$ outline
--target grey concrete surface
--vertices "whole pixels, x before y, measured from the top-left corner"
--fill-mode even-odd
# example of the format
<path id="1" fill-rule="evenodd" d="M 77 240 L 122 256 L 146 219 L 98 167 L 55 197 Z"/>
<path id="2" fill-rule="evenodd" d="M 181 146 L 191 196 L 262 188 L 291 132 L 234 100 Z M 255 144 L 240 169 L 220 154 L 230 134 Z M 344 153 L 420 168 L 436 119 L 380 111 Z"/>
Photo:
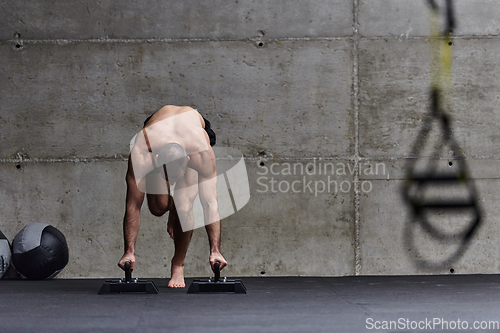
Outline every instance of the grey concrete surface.
<path id="1" fill-rule="evenodd" d="M 252 1 L 225 1 L 221 0 L 199 1 L 169 1 L 147 0 L 139 6 L 136 2 L 128 0 L 117 3 L 112 1 L 90 2 L 69 2 L 65 0 L 41 1 L 27 7 L 23 2 L 9 1 L 2 1 L 1 28 L 0 39 L 10 39 L 17 33 L 26 38 L 45 39 L 83 39 L 108 37 L 113 38 L 233 38 L 245 39 L 264 36 L 273 37 L 332 37 L 352 35 L 352 1 L 335 0 L 331 1 L 323 0 L 290 2 L 281 0 L 271 2 L 262 0 Z"/>
<path id="2" fill-rule="evenodd" d="M 429 28 L 427 0 L 422 1 L 396 0 L 359 0 L 359 11 L 360 35 L 370 37 L 396 37 L 400 39 L 404 39 L 411 37 L 427 36 L 429 32 Z M 456 28 L 454 32 L 456 35 L 483 36 L 496 36 L 500 33 L 500 29 L 496 17 L 496 13 L 500 8 L 500 4 L 496 1 L 484 0 L 455 0 L 454 3 L 455 14 L 458 18 Z M 445 1 L 436 1 L 441 6 Z"/>
<path id="3" fill-rule="evenodd" d="M 424 40 L 410 40 L 388 39 L 383 41 L 377 40 L 368 40 L 360 42 L 359 72 L 360 86 L 359 130 L 360 144 L 360 152 L 361 156 L 381 157 L 406 156 L 411 152 L 406 137 L 416 137 L 429 110 L 429 83 L 431 78 L 429 68 L 429 43 Z M 452 127 L 458 143 L 467 157 L 487 157 L 492 158 L 499 156 L 497 133 L 494 129 L 499 117 L 498 107 L 499 93 L 497 77 L 500 69 L 494 55 L 498 46 L 497 39 L 485 39 L 480 42 L 483 47 L 478 47 L 478 39 L 456 39 L 453 44 L 452 112 Z M 428 141 L 439 139 L 439 122 L 436 131 L 432 131 Z M 429 151 L 423 154 L 428 156 Z"/>
<path id="4" fill-rule="evenodd" d="M 271 43 L 263 49 L 256 47 L 253 42 L 225 42 L 161 44 L 105 44 L 93 44 L 79 43 L 56 47 L 44 44 L 26 45 L 21 52 L 16 52 L 10 45 L 4 44 L 2 48 L 2 59 L 8 59 L 4 66 L 5 79 L 0 84 L 6 98 L 4 108 L 20 110 L 2 117 L 7 125 L 2 137 L 4 144 L 0 157 L 5 158 L 13 157 L 18 152 L 35 158 L 98 157 L 128 156 L 130 139 L 142 128 L 143 120 L 165 104 L 190 105 L 196 108 L 211 122 L 219 137 L 219 144 L 238 148 L 248 156 L 257 156 L 259 152 L 266 151 L 278 156 L 297 156 L 297 152 L 306 152 L 303 157 L 347 155 L 352 154 L 353 120 L 350 113 L 351 61 L 349 44 L 345 41 L 326 42 L 312 41 L 307 43 L 289 42 Z M 296 138 L 297 144 L 289 145 Z M 33 72 L 32 67 L 41 68 Z"/>
<path id="5" fill-rule="evenodd" d="M 361 216 L 361 250 L 364 264 L 361 271 L 363 275 L 378 275 L 382 274 L 399 275 L 429 273 L 450 274 L 472 274 L 494 272 L 499 271 L 499 246 L 497 240 L 499 236 L 495 221 L 498 214 L 496 189 L 499 180 L 482 179 L 475 182 L 478 192 L 482 194 L 480 201 L 483 211 L 487 212 L 481 226 L 472 239 L 467 244 L 464 254 L 456 261 L 447 266 L 443 265 L 438 269 L 429 270 L 416 265 L 416 259 L 423 259 L 427 262 L 433 262 L 444 261 L 456 251 L 461 245 L 460 239 L 447 242 L 434 239 L 417 224 L 412 220 L 408 210 L 402 200 L 400 194 L 402 183 L 398 181 L 372 180 L 373 190 L 369 195 L 361 195 L 360 202 Z M 430 220 L 439 222 L 439 227 L 450 233 L 457 233 L 471 223 L 472 219 L 465 212 L 461 215 L 443 212 L 439 219 Z M 392 206 L 383 204 L 386 200 L 393 202 Z M 410 240 L 404 236 L 410 231 Z"/>
<path id="6" fill-rule="evenodd" d="M 222 250 L 231 264 L 226 274 L 245 276 L 337 276 L 367 274 L 450 274 L 450 267 L 459 274 L 496 273 L 498 268 L 496 213 L 499 152 L 498 120 L 499 82 L 498 50 L 499 46 L 498 2 L 486 0 L 454 0 L 457 23 L 452 46 L 453 64 L 451 128 L 461 149 L 457 154 L 445 146 L 436 153 L 431 149 L 441 144 L 437 125 L 419 150 L 419 156 L 410 155 L 429 108 L 430 69 L 428 12 L 424 1 L 317 0 L 313 1 L 182 1 L 116 2 L 20 1 L 4 0 L 0 2 L 0 196 L 2 204 L 1 231 L 11 239 L 27 222 L 36 221 L 51 223 L 66 235 L 70 248 L 70 262 L 60 277 L 107 277 L 121 274 L 116 265 L 122 251 L 121 221 L 124 213 L 126 161 L 130 139 L 139 131 L 145 118 L 166 104 L 193 106 L 209 119 L 218 136 L 218 145 L 239 149 L 245 157 L 251 196 L 248 205 L 222 221 Z M 408 163 L 418 157 L 421 164 L 438 159 L 440 170 L 453 170 L 448 163 L 465 157 L 485 219 L 462 256 L 453 265 L 430 271 L 418 266 L 409 254 L 404 235 L 409 212 L 400 194 Z M 137 253 L 137 273 L 145 277 L 168 277 L 173 246 L 166 236 L 165 218 L 155 218 L 144 209 Z M 196 229 L 186 263 L 186 276 L 208 275 L 208 245 L 204 230 Z M 436 259 L 452 250 L 416 230 L 410 247 L 424 246 L 424 255 Z M 444 217 L 442 228 L 458 228 L 465 216 Z M 295 173 L 294 165 L 306 167 Z"/>
<path id="7" fill-rule="evenodd" d="M 312 270 L 319 276 L 350 275 L 355 270 L 351 259 L 354 255 L 353 238 L 353 219 L 352 192 L 349 188 L 353 176 L 331 176 L 300 174 L 301 169 L 311 162 L 294 160 L 296 174 L 288 175 L 286 171 L 286 162 L 257 161 L 247 163 L 251 196 L 250 202 L 235 214 L 223 220 L 222 229 L 222 250 L 230 264 L 224 274 L 244 276 L 309 275 Z M 38 222 L 49 223 L 60 230 L 65 236 L 69 246 L 70 262 L 57 277 L 111 277 L 121 275 L 121 271 L 116 265 L 123 251 L 122 223 L 125 206 L 125 181 L 126 161 L 103 160 L 85 163 L 63 162 L 0 163 L 1 173 L 10 175 L 9 179 L 0 179 L 0 199 L 3 215 L 2 232 L 11 240 L 27 223 Z M 170 260 L 173 255 L 173 243 L 168 236 L 166 229 L 167 216 L 155 217 L 150 214 L 145 200 L 141 216 L 141 226 L 136 245 L 136 274 L 141 277 L 165 277 L 170 275 Z M 211 275 L 208 263 L 209 245 L 204 227 L 195 230 L 185 266 L 187 276 Z M 336 207 L 334 211 L 324 210 L 324 206 Z M 354 167 L 344 162 L 347 169 Z M 256 239 L 260 245 L 255 247 Z"/>

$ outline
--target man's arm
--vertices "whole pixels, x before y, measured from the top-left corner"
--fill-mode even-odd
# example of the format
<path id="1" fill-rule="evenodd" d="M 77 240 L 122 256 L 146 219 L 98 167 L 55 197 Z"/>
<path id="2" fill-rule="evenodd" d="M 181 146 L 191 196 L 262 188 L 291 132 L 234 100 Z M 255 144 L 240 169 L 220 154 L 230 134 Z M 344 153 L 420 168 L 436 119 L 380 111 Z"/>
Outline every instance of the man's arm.
<path id="1" fill-rule="evenodd" d="M 130 262 L 132 271 L 134 269 L 135 259 L 135 245 L 140 225 L 140 212 L 144 198 L 144 193 L 139 190 L 134 175 L 131 159 L 129 158 L 127 174 L 126 175 L 127 190 L 126 201 L 126 209 L 123 223 L 124 245 L 124 254 L 118 264 L 123 270 L 125 262 Z"/>
<path id="2" fill-rule="evenodd" d="M 213 270 L 215 262 L 220 262 L 220 269 L 224 268 L 227 264 L 227 262 L 221 254 L 221 228 L 220 217 L 218 209 L 217 194 L 217 176 L 215 166 L 215 156 L 212 149 L 210 147 L 209 151 L 204 152 L 199 155 L 201 166 L 198 171 L 199 183 L 199 196 L 203 208 L 205 225 L 210 247 L 210 263 Z"/>

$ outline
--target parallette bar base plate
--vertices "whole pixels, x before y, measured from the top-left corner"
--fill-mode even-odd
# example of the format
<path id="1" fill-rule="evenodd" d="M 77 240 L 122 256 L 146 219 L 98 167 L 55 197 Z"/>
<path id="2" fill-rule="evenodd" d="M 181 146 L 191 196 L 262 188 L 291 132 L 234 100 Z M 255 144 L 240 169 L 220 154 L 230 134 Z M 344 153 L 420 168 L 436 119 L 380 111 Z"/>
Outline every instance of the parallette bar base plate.
<path id="1" fill-rule="evenodd" d="M 214 282 L 214 281 L 207 279 L 197 279 L 192 282 L 189 288 L 187 294 L 210 293 L 225 293 L 246 294 L 246 288 L 240 280 L 230 280 Z"/>
<path id="2" fill-rule="evenodd" d="M 153 281 L 143 281 L 127 282 L 123 282 L 121 279 L 117 281 L 106 281 L 101 288 L 98 294 L 125 293 L 139 293 L 154 294 L 158 294 L 158 290 L 156 286 Z"/>

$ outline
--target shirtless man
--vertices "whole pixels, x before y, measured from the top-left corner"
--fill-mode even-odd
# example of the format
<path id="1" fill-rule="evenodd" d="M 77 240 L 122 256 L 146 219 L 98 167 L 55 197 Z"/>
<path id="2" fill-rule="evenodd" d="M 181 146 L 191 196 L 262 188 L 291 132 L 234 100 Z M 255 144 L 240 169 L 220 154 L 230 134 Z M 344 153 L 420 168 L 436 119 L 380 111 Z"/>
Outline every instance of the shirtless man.
<path id="1" fill-rule="evenodd" d="M 167 287 L 176 288 L 185 288 L 184 273 L 184 262 L 190 240 L 192 236 L 194 221 L 192 209 L 194 200 L 198 194 L 203 208 L 204 222 L 210 246 L 209 261 L 213 271 L 215 262 L 220 262 L 220 270 L 228 264 L 220 252 L 220 220 L 217 202 L 215 156 L 211 147 L 215 142 L 215 135 L 210 128 L 210 124 L 195 110 L 189 107 L 181 107 L 168 105 L 162 108 L 145 121 L 144 128 L 137 136 L 129 157 L 126 178 L 127 187 L 126 210 L 123 225 L 125 252 L 118 264 L 123 270 L 125 262 L 130 262 L 132 271 L 135 263 L 135 245 L 140 225 L 140 212 L 146 193 L 149 210 L 154 216 L 162 216 L 169 210 L 167 230 L 174 242 L 175 251 L 171 263 L 171 278 Z M 175 184 L 173 197 L 169 188 Z"/>

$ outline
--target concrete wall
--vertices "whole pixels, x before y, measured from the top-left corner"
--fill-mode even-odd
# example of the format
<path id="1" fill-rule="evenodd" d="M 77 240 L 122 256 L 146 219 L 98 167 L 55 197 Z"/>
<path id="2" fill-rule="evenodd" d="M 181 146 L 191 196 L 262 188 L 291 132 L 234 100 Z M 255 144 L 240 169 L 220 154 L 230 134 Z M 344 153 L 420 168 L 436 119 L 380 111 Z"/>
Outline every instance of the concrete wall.
<path id="1" fill-rule="evenodd" d="M 147 116 L 166 104 L 193 106 L 209 119 L 218 135 L 218 144 L 239 149 L 244 153 L 252 197 L 246 207 L 222 221 L 222 250 L 229 262 L 226 276 L 295 275 L 336 276 L 360 274 L 413 274 L 446 273 L 497 273 L 500 256 L 497 225 L 500 142 L 497 130 L 500 74 L 498 62 L 500 2 L 485 0 L 455 0 L 458 25 L 453 43 L 453 130 L 475 181 L 484 218 L 482 226 L 469 243 L 464 255 L 453 263 L 430 271 L 419 266 L 412 247 L 422 247 L 418 255 L 437 260 L 452 250 L 417 229 L 411 247 L 404 236 L 407 228 L 414 228 L 400 191 L 409 154 L 427 113 L 430 77 L 427 9 L 424 0 L 200 1 L 98 1 L 0 1 L 0 159 L 1 230 L 10 240 L 28 222 L 38 221 L 52 224 L 67 236 L 71 261 L 59 277 L 105 277 L 122 276 L 116 265 L 123 251 L 122 224 L 125 200 L 125 174 L 129 140 L 134 136 Z M 169 263 L 174 247 L 166 235 L 166 218 L 155 218 L 144 209 L 137 247 L 137 275 L 143 277 L 169 277 Z M 186 276 L 209 276 L 208 245 L 204 229 L 196 229 L 186 263 Z M 445 149 L 437 156 L 444 165 L 458 157 Z M 456 228 L 453 216 L 445 219 L 444 228 Z M 439 132 L 431 132 L 428 139 L 439 145 Z"/>

